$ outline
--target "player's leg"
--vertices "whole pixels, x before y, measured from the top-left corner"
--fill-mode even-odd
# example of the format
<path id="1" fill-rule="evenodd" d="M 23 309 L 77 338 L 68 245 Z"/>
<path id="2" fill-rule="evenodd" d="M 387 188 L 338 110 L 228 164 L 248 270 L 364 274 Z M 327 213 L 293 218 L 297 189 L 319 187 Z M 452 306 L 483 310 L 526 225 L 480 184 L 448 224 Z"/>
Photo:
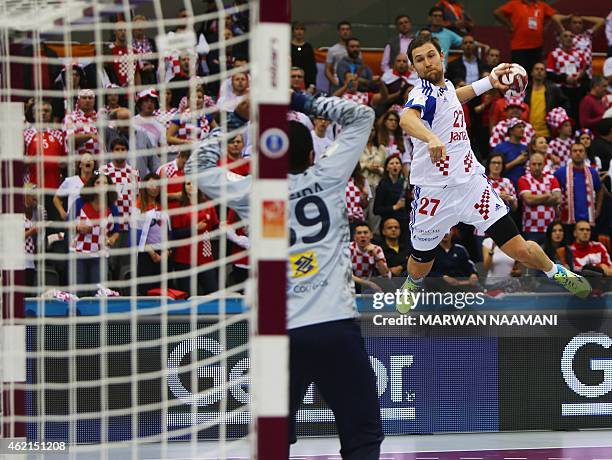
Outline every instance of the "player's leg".
<path id="1" fill-rule="evenodd" d="M 450 190 L 439 187 L 420 187 L 415 187 L 410 217 L 410 232 L 413 251 L 408 262 L 408 275 L 401 288 L 399 301 L 396 305 L 397 311 L 403 314 L 408 313 L 414 306 L 414 299 L 411 294 L 421 289 L 424 278 L 430 273 L 435 257 L 435 248 L 452 226 L 457 223 Z"/>
<path id="2" fill-rule="evenodd" d="M 552 262 L 536 242 L 524 240 L 514 222 L 509 216 L 507 207 L 484 176 L 476 176 L 467 185 L 464 190 L 466 199 L 462 214 L 463 222 L 473 225 L 488 234 L 502 251 L 515 260 L 530 268 L 539 269 L 570 292 L 580 297 L 587 297 L 592 289 L 586 279 L 566 269 L 561 265 L 557 265 Z"/>
<path id="3" fill-rule="evenodd" d="M 364 346 L 359 325 L 355 320 L 343 320 L 312 326 L 313 340 L 312 346 L 319 356 L 315 371 L 315 383 L 324 399 L 334 414 L 341 444 L 341 453 L 343 460 L 378 460 L 380 455 L 380 445 L 384 437 L 382 427 L 376 382 L 376 378 Z"/>

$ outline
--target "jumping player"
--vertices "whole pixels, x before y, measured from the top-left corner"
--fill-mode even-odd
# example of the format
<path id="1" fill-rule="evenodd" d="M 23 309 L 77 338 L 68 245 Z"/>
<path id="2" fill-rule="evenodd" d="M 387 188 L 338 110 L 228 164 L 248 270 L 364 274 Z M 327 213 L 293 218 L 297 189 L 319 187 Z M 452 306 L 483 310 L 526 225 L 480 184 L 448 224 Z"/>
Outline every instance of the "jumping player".
<path id="1" fill-rule="evenodd" d="M 501 64 L 494 68 L 489 76 L 456 90 L 450 81 L 444 79 L 443 58 L 438 42 L 428 37 L 417 37 L 409 46 L 408 55 L 420 78 L 410 94 L 399 124 L 411 137 L 414 146 L 410 182 L 414 187 L 414 199 L 412 204 L 410 224 L 413 251 L 408 264 L 408 276 L 402 287 L 404 292 L 395 308 L 401 313 L 407 313 L 413 306 L 413 296 L 409 294 L 420 289 L 424 278 L 432 268 L 436 246 L 453 225 L 462 222 L 487 232 L 502 251 L 527 267 L 538 269 L 569 291 L 580 297 L 587 297 L 592 289 L 586 279 L 551 261 L 535 242 L 524 240 L 508 213 L 508 209 L 486 178 L 483 166 L 475 159 L 465 125 L 464 113 L 461 105 L 493 88 L 504 91 L 509 88 L 500 82 L 500 77 L 509 73 L 510 64 Z"/>
<path id="2" fill-rule="evenodd" d="M 374 121 L 374 111 L 367 106 L 336 98 L 314 98 L 310 95 L 294 93 L 292 97 L 292 109 L 318 117 L 332 120 L 342 126 L 342 132 L 315 165 L 312 138 L 308 129 L 298 122 L 290 122 L 289 176 L 291 239 L 289 253 L 287 294 L 288 298 L 287 325 L 290 347 L 290 442 L 296 442 L 295 415 L 310 383 L 314 382 L 335 416 L 341 447 L 340 453 L 345 460 L 378 460 L 383 436 L 375 377 L 364 347 L 358 323 L 349 247 L 350 237 L 345 201 L 346 185 L 366 145 Z M 251 177 L 233 175 L 216 166 L 221 152 L 219 142 L 220 130 L 216 127 L 189 160 L 185 169 L 187 175 L 204 171 L 198 178 L 198 186 L 210 198 L 220 198 L 225 190 L 230 205 L 242 218 L 247 219 Z"/>

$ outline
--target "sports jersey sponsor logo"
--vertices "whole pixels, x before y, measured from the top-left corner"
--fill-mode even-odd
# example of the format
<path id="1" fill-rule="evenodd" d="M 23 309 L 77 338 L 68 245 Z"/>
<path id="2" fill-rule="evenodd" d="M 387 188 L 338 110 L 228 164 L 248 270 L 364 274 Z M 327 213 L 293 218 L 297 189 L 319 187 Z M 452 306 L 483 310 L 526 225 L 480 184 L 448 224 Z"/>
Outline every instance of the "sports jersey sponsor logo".
<path id="1" fill-rule="evenodd" d="M 318 267 L 316 253 L 312 251 L 304 252 L 293 255 L 290 256 L 290 260 L 292 269 L 292 276 L 295 278 L 306 277 L 311 276 L 318 273 Z"/>
<path id="2" fill-rule="evenodd" d="M 329 284 L 327 279 L 312 283 L 304 283 L 296 284 L 292 289 L 294 293 L 299 294 L 314 291 L 320 288 L 325 287 Z"/>
<path id="3" fill-rule="evenodd" d="M 451 134 L 450 139 L 450 143 L 457 141 L 468 140 L 469 140 L 469 138 L 467 134 L 467 132 L 463 131 L 456 132 L 452 131 Z"/>

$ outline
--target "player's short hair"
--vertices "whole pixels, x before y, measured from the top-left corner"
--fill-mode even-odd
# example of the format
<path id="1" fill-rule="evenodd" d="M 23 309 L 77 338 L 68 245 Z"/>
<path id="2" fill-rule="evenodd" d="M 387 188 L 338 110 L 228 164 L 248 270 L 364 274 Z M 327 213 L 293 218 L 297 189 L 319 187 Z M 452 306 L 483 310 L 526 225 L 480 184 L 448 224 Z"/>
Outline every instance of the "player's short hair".
<path id="1" fill-rule="evenodd" d="M 340 30 L 341 27 L 345 25 L 346 25 L 352 28 L 352 24 L 348 21 L 344 20 L 339 22 L 338 22 L 337 26 L 337 30 Z"/>
<path id="2" fill-rule="evenodd" d="M 310 157 L 313 147 L 312 138 L 310 132 L 302 123 L 295 121 L 289 121 L 289 173 L 300 173 L 306 170 L 310 165 Z"/>
<path id="3" fill-rule="evenodd" d="M 419 34 L 409 45 L 407 53 L 411 63 L 414 64 L 413 57 L 412 53 L 415 49 L 424 45 L 428 43 L 432 44 L 440 54 L 442 53 L 440 45 L 438 40 L 434 37 L 428 36 L 424 36 Z"/>

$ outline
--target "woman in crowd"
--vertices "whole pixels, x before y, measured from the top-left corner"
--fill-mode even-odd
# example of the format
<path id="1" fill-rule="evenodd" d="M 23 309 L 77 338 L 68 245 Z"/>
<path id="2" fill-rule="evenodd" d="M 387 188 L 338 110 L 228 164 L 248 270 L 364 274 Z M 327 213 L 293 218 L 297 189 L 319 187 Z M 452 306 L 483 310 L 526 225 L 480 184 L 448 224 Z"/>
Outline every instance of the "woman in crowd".
<path id="1" fill-rule="evenodd" d="M 89 153 L 86 153 L 80 156 L 76 175 L 68 177 L 64 180 L 56 192 L 53 201 L 55 207 L 62 220 L 66 220 L 73 209 L 74 204 L 80 195 L 81 189 L 91 178 L 94 174 L 95 166 L 94 156 Z M 64 209 L 64 199 L 68 200 Z"/>
<path id="2" fill-rule="evenodd" d="M 528 147 L 530 156 L 533 153 L 541 153 L 545 159 L 544 174 L 552 174 L 560 165 L 560 158 L 550 150 L 546 137 L 542 136 L 534 136 Z M 525 168 L 526 174 L 530 174 L 529 163 L 528 161 Z"/>
<path id="3" fill-rule="evenodd" d="M 173 106 L 172 103 L 173 99 L 172 94 L 172 90 L 169 88 L 165 88 L 164 95 L 161 101 L 160 108 L 154 111 L 154 115 L 161 124 L 167 128 L 169 127 L 172 119 L 176 117 L 179 112 L 178 108 Z"/>
<path id="4" fill-rule="evenodd" d="M 377 122 L 378 144 L 386 149 L 387 156 L 396 155 L 402 155 L 405 151 L 405 146 L 403 132 L 399 124 L 399 116 L 397 112 L 393 110 L 389 110 L 381 116 Z"/>
<path id="5" fill-rule="evenodd" d="M 601 160 L 595 153 L 591 147 L 593 139 L 593 134 L 591 130 L 587 128 L 579 130 L 575 132 L 575 142 L 578 142 L 585 146 L 587 157 L 586 161 L 590 167 L 594 168 L 599 172 L 601 172 L 602 163 Z"/>
<path id="6" fill-rule="evenodd" d="M 71 251 L 76 253 L 76 281 L 81 290 L 79 296 L 90 294 L 97 291 L 90 286 L 87 290 L 83 290 L 82 285 L 95 285 L 105 281 L 107 275 L 101 272 L 101 258 L 109 256 L 108 249 L 115 245 L 119 237 L 119 228 L 111 212 L 111 207 L 115 202 L 117 198 L 115 186 L 109 176 L 102 174 L 96 174 L 91 177 L 81 192 L 82 205 L 76 219 L 76 235 L 72 242 Z"/>
<path id="7" fill-rule="evenodd" d="M 574 270 L 572 254 L 571 250 L 565 239 L 565 232 L 563 224 L 559 221 L 553 221 L 547 228 L 545 241 L 542 246 L 543 249 L 546 254 L 553 262 L 561 264 L 570 270 Z"/>
<path id="8" fill-rule="evenodd" d="M 244 148 L 243 134 L 239 134 L 228 140 L 227 149 L 227 155 L 220 158 L 218 163 L 220 166 L 227 165 L 228 170 L 234 173 L 242 176 L 246 176 L 250 174 L 250 161 L 242 156 Z"/>
<path id="9" fill-rule="evenodd" d="M 351 237 L 352 239 L 353 228 L 353 224 L 357 222 L 363 222 L 365 219 L 365 209 L 367 208 L 371 195 L 370 187 L 366 179 L 361 172 L 359 164 L 357 164 L 351 176 L 348 181 L 346 188 L 346 201 L 347 211 L 351 232 Z"/>
<path id="10" fill-rule="evenodd" d="M 374 213 L 378 215 L 383 222 L 390 217 L 395 218 L 400 224 L 401 237 L 404 241 L 408 241 L 408 208 L 406 208 L 408 184 L 407 180 L 402 173 L 402 164 L 399 156 L 393 155 L 387 158 L 384 165 L 384 171 L 383 178 L 376 189 L 374 207 Z"/>
<path id="11" fill-rule="evenodd" d="M 208 202 L 202 192 L 188 180 L 183 185 L 181 200 L 181 208 L 177 209 L 178 214 L 171 216 L 172 232 L 172 239 L 177 240 L 184 240 L 176 242 L 179 246 L 174 249 L 175 273 L 183 272 L 182 276 L 176 279 L 176 288 L 192 295 L 205 295 L 218 290 L 217 269 L 202 267 L 214 263 L 213 249 L 210 234 L 219 224 L 219 220 L 213 204 Z M 199 286 L 196 290 L 191 290 L 191 283 L 192 277 L 190 272 L 193 268 L 199 270 L 196 279 Z M 195 255 L 195 259 L 191 256 Z"/>
<path id="12" fill-rule="evenodd" d="M 138 286 L 138 295 L 147 295 L 149 290 L 160 286 L 160 282 L 143 281 L 143 277 L 157 276 L 161 275 L 162 260 L 168 261 L 169 250 L 162 244 L 169 240 L 170 230 L 170 222 L 168 214 L 161 209 L 160 176 L 154 173 L 149 173 L 142 181 L 135 211 L 136 216 L 138 240 L 138 259 L 137 272 L 139 281 Z"/>

